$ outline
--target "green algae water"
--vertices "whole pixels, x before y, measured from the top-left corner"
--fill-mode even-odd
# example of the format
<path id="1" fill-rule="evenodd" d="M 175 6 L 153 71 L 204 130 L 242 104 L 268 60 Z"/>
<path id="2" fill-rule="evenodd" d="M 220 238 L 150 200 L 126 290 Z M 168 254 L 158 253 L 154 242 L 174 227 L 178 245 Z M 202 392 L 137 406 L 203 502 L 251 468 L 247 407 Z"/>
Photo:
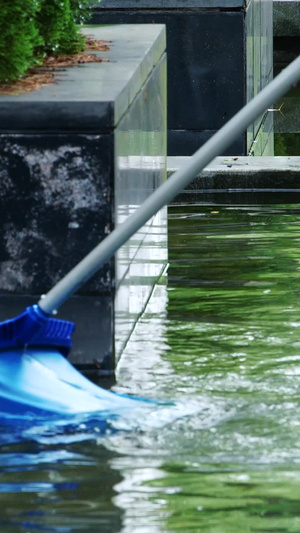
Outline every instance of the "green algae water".
<path id="1" fill-rule="evenodd" d="M 169 270 L 155 290 L 147 308 L 125 350 L 118 369 L 115 390 L 175 402 L 150 411 L 144 416 L 111 422 L 106 432 L 101 433 L 96 420 L 80 420 L 72 428 L 28 427 L 21 437 L 3 426 L 0 438 L 0 525 L 3 532 L 33 533 L 37 531 L 102 533 L 198 533 L 300 532 L 300 209 L 298 205 L 217 206 L 200 205 L 173 207 L 169 210 Z"/>

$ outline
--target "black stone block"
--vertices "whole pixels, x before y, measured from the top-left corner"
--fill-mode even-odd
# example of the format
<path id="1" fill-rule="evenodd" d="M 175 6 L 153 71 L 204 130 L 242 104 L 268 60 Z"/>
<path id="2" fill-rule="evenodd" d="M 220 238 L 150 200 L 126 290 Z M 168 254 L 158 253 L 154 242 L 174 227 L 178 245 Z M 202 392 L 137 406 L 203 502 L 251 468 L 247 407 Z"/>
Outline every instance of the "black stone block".
<path id="1" fill-rule="evenodd" d="M 91 23 L 107 24 L 148 23 L 166 24 L 167 34 L 168 74 L 168 155 L 191 155 L 198 146 L 199 135 L 206 131 L 214 132 L 230 119 L 246 102 L 246 41 L 245 4 L 242 0 L 227 2 L 181 1 L 166 5 L 166 1 L 157 3 L 153 1 L 133 2 L 129 0 L 116 0 L 112 1 L 101 1 L 95 9 Z M 173 131 L 185 132 L 184 151 L 177 151 L 178 145 L 173 135 Z M 241 155 L 246 153 L 246 135 L 237 153 Z"/>
<path id="2" fill-rule="evenodd" d="M 207 131 L 197 132 L 189 130 L 174 130 L 168 130 L 168 149 L 170 155 L 179 154 L 179 153 L 183 156 L 189 156 L 195 152 L 217 132 Z M 223 155 L 243 155 L 245 150 L 245 136 L 241 135 L 233 144 L 226 149 Z"/>

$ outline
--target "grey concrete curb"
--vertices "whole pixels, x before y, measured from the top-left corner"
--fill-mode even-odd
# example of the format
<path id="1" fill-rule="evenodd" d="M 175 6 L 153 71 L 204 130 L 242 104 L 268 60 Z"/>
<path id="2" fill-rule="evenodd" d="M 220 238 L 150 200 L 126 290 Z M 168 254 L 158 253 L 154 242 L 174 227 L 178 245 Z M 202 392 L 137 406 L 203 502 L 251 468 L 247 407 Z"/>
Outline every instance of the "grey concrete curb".
<path id="1" fill-rule="evenodd" d="M 192 202 L 205 199 L 209 203 L 221 198 L 225 199 L 225 192 L 228 197 L 226 203 L 235 202 L 233 196 L 237 199 L 237 192 L 240 198 L 250 194 L 262 198 L 262 194 L 267 195 L 274 198 L 274 194 L 283 201 L 300 201 L 300 157 L 254 157 L 240 156 L 238 157 L 218 157 L 204 169 L 182 193 L 177 196 L 174 202 Z M 168 157 L 168 177 L 185 164 L 189 157 Z"/>

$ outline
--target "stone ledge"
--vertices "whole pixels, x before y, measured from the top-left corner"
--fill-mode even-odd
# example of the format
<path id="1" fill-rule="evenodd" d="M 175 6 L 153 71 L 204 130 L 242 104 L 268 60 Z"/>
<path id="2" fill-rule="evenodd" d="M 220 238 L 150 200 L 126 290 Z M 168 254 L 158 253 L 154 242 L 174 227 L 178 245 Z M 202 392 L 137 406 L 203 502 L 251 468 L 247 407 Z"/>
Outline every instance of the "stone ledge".
<path id="1" fill-rule="evenodd" d="M 118 32 L 115 26 L 86 27 L 82 31 L 87 35 L 92 34 L 93 38 L 109 42 L 109 51 L 94 53 L 105 61 L 101 63 L 89 63 L 67 68 L 57 69 L 57 83 L 46 86 L 31 92 L 14 95 L 0 95 L 0 113 L 1 117 L 0 132 L 33 132 L 37 131 L 55 132 L 97 132 L 107 130 L 112 127 L 116 126 L 133 101 L 153 69 L 165 52 L 166 42 L 164 26 L 158 25 L 128 25 L 118 26 Z"/>
<path id="2" fill-rule="evenodd" d="M 216 9 L 229 10 L 243 8 L 245 3 L 245 0 L 156 0 L 155 9 L 188 9 L 192 8 L 211 9 Z M 123 8 L 138 9 L 153 9 L 153 0 L 126 0 L 126 6 Z M 120 0 L 101 0 L 101 8 L 116 9 L 120 9 Z"/>
<path id="3" fill-rule="evenodd" d="M 289 190 L 300 189 L 300 157 L 283 157 L 279 156 L 271 157 L 254 157 L 240 156 L 238 157 L 217 157 L 200 173 L 186 189 L 192 191 L 204 189 L 209 190 L 226 190 L 237 189 L 241 190 L 246 189 L 280 189 Z M 167 163 L 168 173 L 168 177 L 181 167 L 188 161 L 189 157 L 168 157 Z"/>

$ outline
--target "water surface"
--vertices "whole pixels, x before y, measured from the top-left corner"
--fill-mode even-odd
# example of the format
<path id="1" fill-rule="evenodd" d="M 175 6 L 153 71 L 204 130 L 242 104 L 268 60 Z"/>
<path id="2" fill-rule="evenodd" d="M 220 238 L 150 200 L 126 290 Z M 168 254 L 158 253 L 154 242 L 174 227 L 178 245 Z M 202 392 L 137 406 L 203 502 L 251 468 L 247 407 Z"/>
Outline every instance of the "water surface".
<path id="1" fill-rule="evenodd" d="M 300 526 L 300 265 L 300 207 L 296 205 L 235 207 L 209 206 L 172 207 L 169 214 L 169 243 L 170 265 L 167 275 L 156 289 L 146 311 L 125 350 L 117 375 L 117 391 L 174 401 L 176 405 L 165 405 L 109 422 L 105 432 L 96 419 L 77 419 L 69 427 L 31 424 L 20 432 L 17 426 L 2 425 L 0 456 L 0 524 L 3 531 L 31 533 L 36 531 L 126 533 L 195 532 L 219 533 L 264 532 L 300 532 Z"/>

